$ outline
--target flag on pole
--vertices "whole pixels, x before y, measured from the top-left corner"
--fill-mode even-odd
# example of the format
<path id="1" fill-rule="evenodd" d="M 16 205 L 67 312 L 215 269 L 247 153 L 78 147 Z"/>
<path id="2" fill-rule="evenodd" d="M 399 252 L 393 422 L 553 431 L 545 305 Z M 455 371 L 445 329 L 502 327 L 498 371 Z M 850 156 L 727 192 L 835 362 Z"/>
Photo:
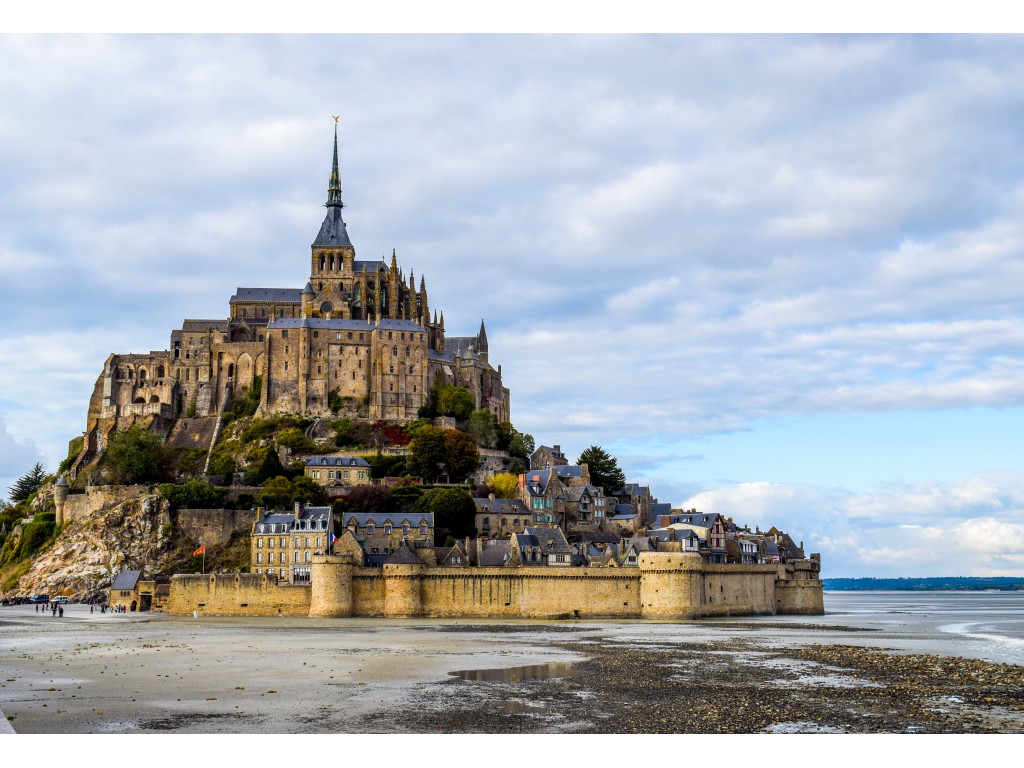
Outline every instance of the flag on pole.
<path id="1" fill-rule="evenodd" d="M 193 553 L 193 557 L 198 556 L 202 554 L 204 555 L 205 553 L 205 544 L 203 544 Z"/>

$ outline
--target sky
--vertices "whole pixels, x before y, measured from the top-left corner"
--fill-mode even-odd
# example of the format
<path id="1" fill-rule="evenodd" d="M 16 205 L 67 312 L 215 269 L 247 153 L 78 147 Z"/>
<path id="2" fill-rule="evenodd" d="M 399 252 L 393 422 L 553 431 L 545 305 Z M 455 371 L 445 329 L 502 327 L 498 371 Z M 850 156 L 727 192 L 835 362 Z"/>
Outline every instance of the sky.
<path id="1" fill-rule="evenodd" d="M 1024 575 L 1024 40 L 1020 36 L 812 35 L 14 35 L 0 36 L 0 464 L 0 496 L 38 460 L 52 471 L 84 428 L 88 399 L 107 354 L 165 349 L 183 318 L 225 318 L 236 286 L 301 288 L 308 277 L 309 247 L 323 220 L 335 114 L 347 227 L 360 259 L 397 255 L 401 267 L 426 275 L 431 306 L 444 310 L 449 335 L 469 335 L 486 319 L 492 364 L 501 364 L 516 427 L 574 457 L 592 443 L 612 451 L 629 477 L 675 507 L 720 513 L 744 525 L 783 528 L 821 557 L 827 576 Z"/>

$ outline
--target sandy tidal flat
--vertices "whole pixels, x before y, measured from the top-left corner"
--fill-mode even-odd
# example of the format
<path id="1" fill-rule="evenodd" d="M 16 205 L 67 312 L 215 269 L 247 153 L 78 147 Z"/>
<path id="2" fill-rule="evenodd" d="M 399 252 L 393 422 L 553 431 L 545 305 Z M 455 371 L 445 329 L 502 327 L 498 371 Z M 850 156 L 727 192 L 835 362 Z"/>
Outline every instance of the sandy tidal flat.
<path id="1" fill-rule="evenodd" d="M 196 733 L 478 733 L 1021 732 L 1024 728 L 1024 667 L 918 653 L 896 632 L 829 621 L 751 619 L 673 623 L 441 621 L 189 618 L 131 614 L 90 614 L 86 606 L 69 606 L 62 621 L 20 606 L 0 609 L 0 707 L 16 731 L 27 733 L 136 733 L 173 731 Z"/>

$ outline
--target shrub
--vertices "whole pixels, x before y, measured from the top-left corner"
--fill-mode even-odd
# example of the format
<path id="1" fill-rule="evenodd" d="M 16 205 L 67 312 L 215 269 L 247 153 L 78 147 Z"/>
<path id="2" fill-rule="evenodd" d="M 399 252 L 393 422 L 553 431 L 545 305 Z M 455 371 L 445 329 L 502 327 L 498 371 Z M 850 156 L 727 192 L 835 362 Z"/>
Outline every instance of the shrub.
<path id="1" fill-rule="evenodd" d="M 122 484 L 133 483 L 142 483 L 159 480 L 164 457 L 164 446 L 158 436 L 140 425 L 135 425 L 127 430 L 116 432 L 111 436 L 105 455 L 105 459 L 115 481 Z"/>
<path id="2" fill-rule="evenodd" d="M 181 485 L 171 484 L 162 484 L 157 487 L 157 491 L 166 498 L 174 509 L 188 508 L 195 509 L 214 509 L 223 507 L 226 490 L 217 488 L 201 480 L 195 479 Z"/>

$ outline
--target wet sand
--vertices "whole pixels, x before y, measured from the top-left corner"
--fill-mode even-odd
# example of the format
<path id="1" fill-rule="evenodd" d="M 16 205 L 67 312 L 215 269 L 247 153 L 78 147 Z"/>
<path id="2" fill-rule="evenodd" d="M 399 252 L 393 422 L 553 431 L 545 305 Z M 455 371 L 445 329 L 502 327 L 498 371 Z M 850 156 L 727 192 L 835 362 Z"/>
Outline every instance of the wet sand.
<path id="1" fill-rule="evenodd" d="M 844 617 L 793 617 L 672 623 L 391 620 L 242 619 L 89 614 L 87 606 L 68 606 L 63 620 L 34 613 L 32 606 L 0 607 L 0 708 L 18 733 L 441 733 L 728 733 L 783 732 L 947 733 L 1024 731 L 1024 667 L 917 653 L 916 641 L 894 629 L 843 624 Z"/>

